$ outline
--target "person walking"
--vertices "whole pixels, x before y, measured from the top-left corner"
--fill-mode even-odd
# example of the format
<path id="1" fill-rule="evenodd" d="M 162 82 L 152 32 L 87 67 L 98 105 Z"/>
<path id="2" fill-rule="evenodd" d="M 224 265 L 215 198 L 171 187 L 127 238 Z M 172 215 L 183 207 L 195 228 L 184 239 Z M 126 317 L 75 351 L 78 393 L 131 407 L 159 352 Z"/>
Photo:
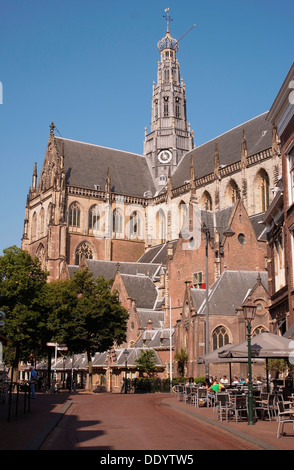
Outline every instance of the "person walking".
<path id="1" fill-rule="evenodd" d="M 35 385 L 37 381 L 37 373 L 32 365 L 30 368 L 30 384 L 32 399 L 36 399 L 36 396 Z"/>

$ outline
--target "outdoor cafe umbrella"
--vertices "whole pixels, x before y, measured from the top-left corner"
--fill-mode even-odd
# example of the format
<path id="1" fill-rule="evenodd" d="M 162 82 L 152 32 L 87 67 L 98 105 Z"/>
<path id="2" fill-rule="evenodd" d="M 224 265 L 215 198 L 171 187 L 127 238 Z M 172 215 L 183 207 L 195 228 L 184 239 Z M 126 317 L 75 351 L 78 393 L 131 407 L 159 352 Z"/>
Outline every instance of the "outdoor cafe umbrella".
<path id="1" fill-rule="evenodd" d="M 251 342 L 251 358 L 290 358 L 294 359 L 294 341 L 290 339 L 267 332 L 264 332 L 252 337 Z M 225 350 L 219 352 L 219 358 L 248 358 L 248 342 L 244 341 L 237 345 L 233 345 Z"/>
<path id="2" fill-rule="evenodd" d="M 261 358 L 266 359 L 267 383 L 268 385 L 268 358 L 286 358 L 292 362 L 294 362 L 294 341 L 290 339 L 267 332 L 264 332 L 252 337 L 251 342 L 251 358 Z M 248 361 L 248 342 L 245 341 L 237 345 L 233 345 L 225 350 L 219 352 L 219 358 L 246 358 Z"/>
<path id="3" fill-rule="evenodd" d="M 243 358 L 227 357 L 221 357 L 221 355 L 226 353 L 229 349 L 233 347 L 234 346 L 230 343 L 217 349 L 205 355 L 200 357 L 197 362 L 199 364 L 208 364 L 213 363 L 217 364 L 222 363 L 228 363 L 229 365 L 229 371 L 230 383 L 232 382 L 231 371 L 231 364 L 234 363 L 247 363 L 248 361 L 247 357 Z M 264 359 L 253 359 L 252 362 L 255 363 L 262 363 Z"/>

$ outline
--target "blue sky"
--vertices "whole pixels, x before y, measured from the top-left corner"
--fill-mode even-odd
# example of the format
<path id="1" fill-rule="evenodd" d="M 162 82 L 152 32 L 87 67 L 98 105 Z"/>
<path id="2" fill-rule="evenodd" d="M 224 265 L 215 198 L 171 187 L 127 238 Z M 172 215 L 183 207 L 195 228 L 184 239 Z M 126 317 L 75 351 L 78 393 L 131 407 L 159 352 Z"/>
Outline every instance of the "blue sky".
<path id="1" fill-rule="evenodd" d="M 59 133 L 64 137 L 137 153 L 143 153 L 144 127 L 150 128 L 152 84 L 156 77 L 158 59 L 157 42 L 165 35 L 166 25 L 163 16 L 165 8 L 169 7 L 173 20 L 170 25 L 171 35 L 178 39 L 196 22 L 196 27 L 180 41 L 179 59 L 181 75 L 186 86 L 188 120 L 195 135 L 195 144 L 199 145 L 232 128 L 270 109 L 273 102 L 293 62 L 293 30 L 294 0 L 198 0 L 147 0 L 83 0 L 0 0 L 0 79 L 3 89 L 3 102 L 0 106 L 0 151 L 1 159 L 0 182 L 0 255 L 4 248 L 14 245 L 21 246 L 26 198 L 32 179 L 33 166 L 36 161 L 40 172 L 48 139 L 50 122 L 53 120 Z"/>

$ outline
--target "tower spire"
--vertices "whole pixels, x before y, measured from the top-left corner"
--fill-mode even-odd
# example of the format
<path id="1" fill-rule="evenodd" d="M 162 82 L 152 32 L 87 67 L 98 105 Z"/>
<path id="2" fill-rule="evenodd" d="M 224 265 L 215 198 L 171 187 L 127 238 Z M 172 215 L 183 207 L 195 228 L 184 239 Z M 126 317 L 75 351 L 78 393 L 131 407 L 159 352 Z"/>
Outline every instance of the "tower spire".
<path id="1" fill-rule="evenodd" d="M 165 19 L 167 23 L 167 34 L 169 34 L 170 33 L 169 28 L 169 23 L 174 20 L 170 17 L 169 12 L 169 10 L 171 9 L 167 8 L 165 10 L 165 15 L 162 16 L 165 18 Z"/>
<path id="2" fill-rule="evenodd" d="M 164 17 L 167 23 L 167 31 L 165 35 L 157 44 L 161 59 L 158 63 L 157 76 L 157 84 L 153 84 L 151 119 L 151 132 L 147 133 L 145 129 L 144 155 L 148 157 L 152 167 L 155 180 L 158 187 L 168 184 L 169 170 L 173 173 L 184 154 L 193 148 L 193 138 L 187 122 L 185 88 L 181 79 L 179 64 L 176 54 L 179 49 L 178 41 L 171 36 L 169 26 L 172 20 L 169 12 L 169 8 L 166 8 Z"/>

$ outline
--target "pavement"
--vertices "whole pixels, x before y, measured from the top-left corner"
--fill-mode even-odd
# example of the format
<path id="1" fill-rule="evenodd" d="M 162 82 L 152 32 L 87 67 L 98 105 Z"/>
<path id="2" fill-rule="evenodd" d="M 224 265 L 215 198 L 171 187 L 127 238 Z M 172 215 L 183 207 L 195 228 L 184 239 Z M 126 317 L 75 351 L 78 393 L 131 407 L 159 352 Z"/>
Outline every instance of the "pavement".
<path id="1" fill-rule="evenodd" d="M 38 393 L 36 399 L 30 401 L 30 407 L 28 411 L 28 402 L 24 404 L 22 396 L 16 408 L 16 398 L 12 400 L 9 414 L 9 404 L 0 403 L 0 450 L 39 450 L 47 438 L 70 408 L 78 394 L 80 400 L 84 399 L 84 406 L 79 408 L 86 412 L 90 402 L 87 398 L 87 393 L 82 391 L 72 395 L 65 390 L 59 393 L 53 394 Z M 276 437 L 278 422 L 274 420 L 259 420 L 253 425 L 248 425 L 246 420 L 237 423 L 232 419 L 228 422 L 218 420 L 215 411 L 211 408 L 197 408 L 193 405 L 177 401 L 175 394 L 162 394 L 162 401 L 165 405 L 170 406 L 179 413 L 184 413 L 195 419 L 195 424 L 200 421 L 213 426 L 256 445 L 259 450 L 294 450 L 294 431 L 291 424 L 286 424 L 285 429 L 286 434 L 278 439 Z M 82 421 L 85 417 L 76 415 L 76 419 Z"/>

